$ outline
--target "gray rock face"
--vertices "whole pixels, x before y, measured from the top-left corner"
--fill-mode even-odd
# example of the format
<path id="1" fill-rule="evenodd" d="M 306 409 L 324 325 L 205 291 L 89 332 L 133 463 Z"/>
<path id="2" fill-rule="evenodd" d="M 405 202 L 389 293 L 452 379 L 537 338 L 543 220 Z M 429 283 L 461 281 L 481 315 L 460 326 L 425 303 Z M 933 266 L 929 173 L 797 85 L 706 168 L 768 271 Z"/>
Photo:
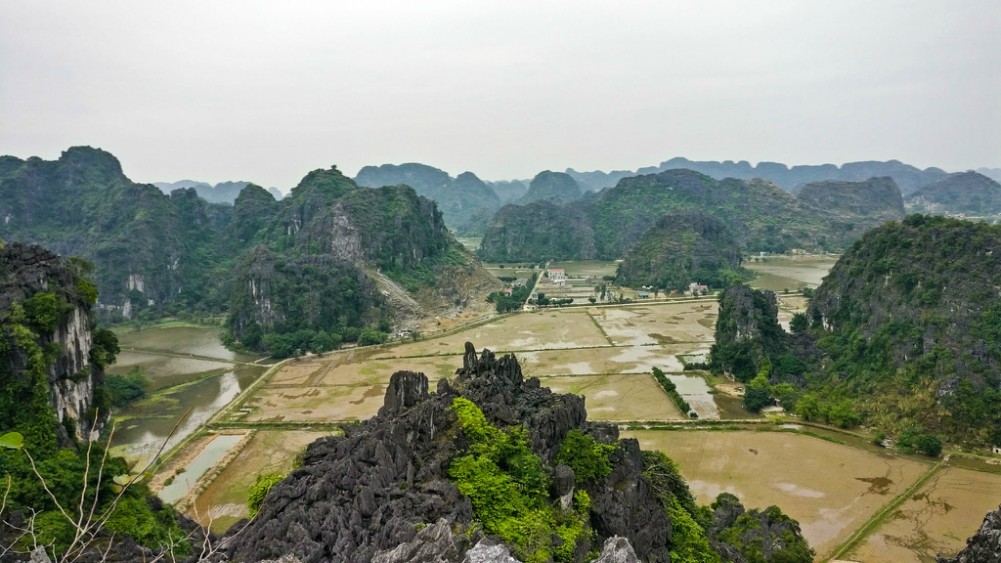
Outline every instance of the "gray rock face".
<path id="1" fill-rule="evenodd" d="M 421 530 L 412 541 L 400 544 L 396 548 L 378 553 L 372 558 L 372 563 L 446 563 L 459 560 L 462 546 L 467 542 L 463 536 L 453 534 L 449 523 L 444 519 L 439 519 L 436 523 Z"/>
<path id="2" fill-rule="evenodd" d="M 1001 560 L 1001 505 L 997 510 L 988 513 L 978 531 L 968 539 L 966 547 L 953 558 L 939 556 L 937 559 L 939 563 L 995 563 Z"/>
<path id="3" fill-rule="evenodd" d="M 592 563 L 640 563 L 640 559 L 636 555 L 632 547 L 627 539 L 619 536 L 609 537 L 605 542 L 601 556 Z"/>
<path id="4" fill-rule="evenodd" d="M 76 283 L 77 278 L 67 260 L 41 246 L 15 243 L 4 246 L 0 242 L 0 310 L 7 310 L 14 302 L 22 302 L 39 293 L 51 293 L 68 304 L 69 310 L 63 314 L 51 333 L 39 334 L 41 344 L 46 347 L 51 346 L 59 350 L 47 367 L 51 403 L 60 422 L 70 418 L 74 423 L 78 439 L 89 439 L 94 432 L 100 432 L 107 420 L 107 413 L 102 413 L 97 422 L 85 415 L 93 403 L 93 389 L 103 381 L 103 371 L 91 362 L 90 355 L 93 344 L 91 307 L 79 293 Z M 10 357 L 9 373 L 22 373 L 27 359 L 21 354 L 13 353 Z M 70 444 L 69 437 L 64 426 L 60 424 L 59 431 L 61 443 Z"/>
<path id="5" fill-rule="evenodd" d="M 499 544 L 495 544 L 485 540 L 481 540 L 478 544 L 468 551 L 462 561 L 462 563 L 522 563 L 513 557 L 512 557 L 507 547 Z"/>

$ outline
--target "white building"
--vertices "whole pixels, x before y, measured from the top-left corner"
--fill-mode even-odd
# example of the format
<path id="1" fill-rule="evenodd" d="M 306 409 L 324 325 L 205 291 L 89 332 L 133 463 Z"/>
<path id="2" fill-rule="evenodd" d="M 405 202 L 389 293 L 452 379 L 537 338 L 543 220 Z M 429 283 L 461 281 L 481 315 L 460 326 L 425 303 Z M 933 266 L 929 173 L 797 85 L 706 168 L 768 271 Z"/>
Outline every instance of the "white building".
<path id="1" fill-rule="evenodd" d="M 566 275 L 564 269 L 549 269 L 547 272 L 547 276 L 553 285 L 562 286 L 566 286 Z"/>

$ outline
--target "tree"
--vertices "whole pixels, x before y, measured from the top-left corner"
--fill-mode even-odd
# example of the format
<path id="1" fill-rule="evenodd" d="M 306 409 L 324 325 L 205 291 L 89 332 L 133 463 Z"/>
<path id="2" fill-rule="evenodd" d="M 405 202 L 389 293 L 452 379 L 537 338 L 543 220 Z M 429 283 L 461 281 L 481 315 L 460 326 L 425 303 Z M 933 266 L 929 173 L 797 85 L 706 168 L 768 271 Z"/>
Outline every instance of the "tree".
<path id="1" fill-rule="evenodd" d="M 931 457 L 936 458 L 941 454 L 943 447 L 941 440 L 935 436 L 927 434 L 920 434 L 914 441 L 914 448 L 919 452 Z"/>
<path id="2" fill-rule="evenodd" d="M 813 421 L 818 420 L 821 416 L 821 408 L 819 400 L 815 394 L 811 393 L 806 393 L 796 402 L 796 413 L 808 421 Z"/>
<path id="3" fill-rule="evenodd" d="M 758 412 L 763 408 L 774 404 L 774 400 L 771 396 L 767 378 L 764 375 L 760 374 L 745 387 L 744 404 L 745 408 L 752 412 Z"/>
<path id="4" fill-rule="evenodd" d="M 802 334 L 806 332 L 809 324 L 807 316 L 802 312 L 794 314 L 790 322 L 790 329 L 793 334 Z"/>

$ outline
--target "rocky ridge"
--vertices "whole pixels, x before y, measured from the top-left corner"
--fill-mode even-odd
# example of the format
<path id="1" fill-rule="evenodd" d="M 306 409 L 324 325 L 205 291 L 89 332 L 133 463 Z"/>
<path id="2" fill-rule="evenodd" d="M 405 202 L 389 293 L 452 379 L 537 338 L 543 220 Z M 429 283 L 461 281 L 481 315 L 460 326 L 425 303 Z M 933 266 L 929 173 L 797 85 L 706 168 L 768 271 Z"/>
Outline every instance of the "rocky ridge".
<path id="1" fill-rule="evenodd" d="M 566 510 L 576 490 L 586 491 L 589 534 L 581 535 L 568 561 L 595 560 L 607 563 L 670 562 L 674 541 L 679 541 L 660 495 L 672 493 L 655 489 L 644 473 L 646 462 L 636 439 L 619 439 L 615 425 L 587 422 L 583 398 L 552 393 L 535 378 L 525 378 L 514 355 L 498 357 L 487 349 L 479 353 L 467 342 L 462 366 L 452 379 L 440 379 L 433 393 L 426 375 L 402 370 L 392 375 L 383 406 L 374 418 L 345 428 L 345 436 L 323 438 L 308 446 L 302 465 L 271 490 L 256 517 L 245 526 L 237 523 L 227 541 L 229 561 L 292 560 L 306 563 L 327 561 L 397 563 L 410 562 L 516 562 L 511 547 L 484 533 L 471 498 L 461 493 L 450 472 L 453 462 L 477 440 L 472 430 L 460 424 L 457 404 L 461 399 L 473 402 L 489 424 L 501 428 L 524 429 L 531 449 L 551 475 L 550 500 Z M 582 432 L 608 449 L 609 472 L 596 481 L 578 481 L 573 469 L 555 460 L 570 432 Z M 799 538 L 798 524 L 753 511 L 764 522 L 753 539 L 774 545 L 775 554 L 787 547 L 786 537 Z M 717 512 L 716 528 L 728 529 L 745 510 L 734 499 Z M 714 540 L 715 551 L 730 553 L 727 561 L 746 562 L 738 547 Z M 680 477 L 668 486 L 683 486 L 685 499 L 692 499 Z M 713 552 L 706 561 L 720 561 Z"/>

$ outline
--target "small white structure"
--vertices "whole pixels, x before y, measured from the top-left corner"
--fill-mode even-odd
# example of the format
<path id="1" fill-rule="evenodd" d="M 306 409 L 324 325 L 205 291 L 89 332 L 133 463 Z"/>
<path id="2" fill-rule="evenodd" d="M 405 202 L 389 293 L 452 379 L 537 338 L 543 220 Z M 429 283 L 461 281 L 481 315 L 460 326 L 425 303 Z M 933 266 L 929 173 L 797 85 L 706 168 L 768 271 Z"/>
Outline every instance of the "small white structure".
<path id="1" fill-rule="evenodd" d="M 695 282 L 689 283 L 689 288 L 685 295 L 696 296 L 708 293 L 708 286 Z"/>
<path id="2" fill-rule="evenodd" d="M 996 445 L 992 447 L 992 453 L 997 455 L 1001 455 L 1001 446 L 998 446 Z"/>
<path id="3" fill-rule="evenodd" d="M 547 276 L 553 285 L 562 286 L 566 286 L 566 275 L 564 269 L 547 269 Z"/>

